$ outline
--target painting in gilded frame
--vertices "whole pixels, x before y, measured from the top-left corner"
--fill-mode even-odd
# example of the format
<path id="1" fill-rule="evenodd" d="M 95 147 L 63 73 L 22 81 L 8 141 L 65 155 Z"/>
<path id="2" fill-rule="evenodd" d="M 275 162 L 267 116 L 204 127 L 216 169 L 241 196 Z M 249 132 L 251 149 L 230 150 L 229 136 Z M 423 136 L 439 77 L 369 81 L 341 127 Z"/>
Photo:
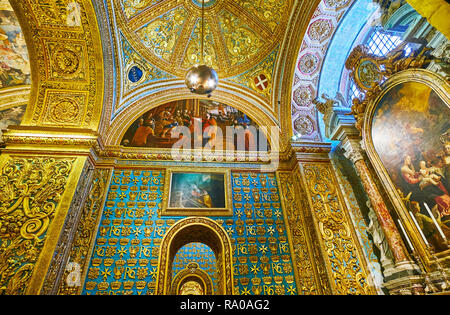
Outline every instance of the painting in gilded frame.
<path id="1" fill-rule="evenodd" d="M 372 136 L 374 147 L 408 213 L 413 215 L 421 231 L 422 237 L 438 252 L 447 250 L 442 234 L 450 240 L 450 209 L 449 182 L 450 178 L 448 140 L 450 129 L 450 108 L 438 94 L 428 85 L 418 82 L 404 82 L 393 87 L 382 97 L 377 106 L 372 120 Z M 435 216 L 435 222 L 431 217 L 430 212 Z"/>
<path id="2" fill-rule="evenodd" d="M 214 170 L 190 171 L 170 169 L 172 170 L 167 170 L 163 209 L 162 215 L 172 215 L 193 216 L 197 215 L 204 216 L 225 216 L 232 215 L 230 179 L 230 172 L 226 170 Z"/>

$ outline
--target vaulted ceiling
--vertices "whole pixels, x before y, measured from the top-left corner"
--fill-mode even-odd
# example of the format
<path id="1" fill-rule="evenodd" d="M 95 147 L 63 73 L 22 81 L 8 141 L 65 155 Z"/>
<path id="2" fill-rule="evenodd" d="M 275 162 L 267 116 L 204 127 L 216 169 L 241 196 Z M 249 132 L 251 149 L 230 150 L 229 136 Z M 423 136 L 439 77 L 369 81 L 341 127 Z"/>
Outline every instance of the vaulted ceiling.
<path id="1" fill-rule="evenodd" d="M 205 62 L 215 68 L 221 78 L 228 78 L 242 73 L 254 67 L 277 48 L 285 32 L 293 0 L 276 1 L 272 0 L 205 0 L 204 27 L 204 38 Z M 114 0 L 115 6 L 119 12 L 118 16 L 122 25 L 121 30 L 130 43 L 146 59 L 153 65 L 166 72 L 175 76 L 183 76 L 186 69 L 195 64 L 201 63 L 201 0 Z"/>
<path id="2" fill-rule="evenodd" d="M 306 141 L 321 142 L 316 110 L 312 101 L 317 95 L 317 83 L 328 45 L 341 19 L 354 0 L 205 0 L 204 33 L 205 62 L 216 69 L 219 75 L 219 86 L 210 99 L 226 104 L 244 112 L 260 125 L 280 127 L 285 144 L 289 142 L 293 129 L 302 133 Z M 96 61 L 103 61 L 103 69 L 95 69 L 104 73 L 104 88 L 100 127 L 106 145 L 117 145 L 129 124 L 149 109 L 174 100 L 200 97 L 189 92 L 184 83 L 184 78 L 187 68 L 201 61 L 201 0 L 95 0 L 79 7 L 82 11 L 91 4 L 94 10 L 88 12 L 89 19 L 96 19 L 103 50 L 91 46 Z M 47 15 L 55 11 L 55 21 L 63 21 L 69 17 L 69 0 L 35 4 L 36 8 L 44 8 Z M 75 30 L 87 30 L 76 24 L 70 27 Z M 75 57 L 83 59 L 85 50 L 81 50 Z M 70 14 L 77 13 L 74 6 Z M 93 80 L 93 84 L 99 84 L 100 80 Z M 86 23 L 83 15 L 80 22 Z M 87 60 L 79 64 L 86 65 Z"/>

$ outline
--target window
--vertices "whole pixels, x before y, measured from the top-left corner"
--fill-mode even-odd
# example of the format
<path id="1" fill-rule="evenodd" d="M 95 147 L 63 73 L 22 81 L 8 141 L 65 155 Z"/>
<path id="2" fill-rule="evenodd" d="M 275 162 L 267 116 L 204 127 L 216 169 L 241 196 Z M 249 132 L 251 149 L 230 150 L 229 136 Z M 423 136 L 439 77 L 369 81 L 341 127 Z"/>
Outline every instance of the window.
<path id="1" fill-rule="evenodd" d="M 364 95 L 364 93 L 359 90 L 353 80 L 354 79 L 349 79 L 348 85 L 347 96 L 347 102 L 351 108 L 352 104 L 352 100 L 355 98 L 357 98 L 361 99 Z"/>
<path id="2" fill-rule="evenodd" d="M 375 28 L 371 33 L 365 42 L 365 43 L 369 48 L 369 52 L 375 55 L 380 56 L 384 56 L 393 50 L 403 42 L 401 38 L 398 33 L 385 31 L 379 28 Z"/>

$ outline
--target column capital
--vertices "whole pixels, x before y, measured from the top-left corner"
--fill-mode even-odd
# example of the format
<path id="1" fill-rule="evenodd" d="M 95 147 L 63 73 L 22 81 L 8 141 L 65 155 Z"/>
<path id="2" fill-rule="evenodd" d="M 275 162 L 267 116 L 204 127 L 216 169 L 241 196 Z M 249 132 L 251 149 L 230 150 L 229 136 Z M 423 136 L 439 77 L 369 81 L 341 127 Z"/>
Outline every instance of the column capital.
<path id="1" fill-rule="evenodd" d="M 351 163 L 356 163 L 357 161 L 364 160 L 363 151 L 362 147 L 361 146 L 361 139 L 358 137 L 347 137 L 342 141 L 341 146 L 344 151 L 344 156 L 351 161 L 353 162 Z"/>

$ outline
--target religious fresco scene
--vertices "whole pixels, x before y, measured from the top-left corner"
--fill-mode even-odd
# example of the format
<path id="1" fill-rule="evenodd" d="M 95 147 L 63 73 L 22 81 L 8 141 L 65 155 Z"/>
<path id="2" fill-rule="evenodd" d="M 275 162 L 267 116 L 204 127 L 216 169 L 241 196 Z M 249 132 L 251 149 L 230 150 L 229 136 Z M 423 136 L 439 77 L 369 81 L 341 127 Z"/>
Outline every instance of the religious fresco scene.
<path id="1" fill-rule="evenodd" d="M 206 306 L 193 297 L 223 296 L 240 309 L 266 307 L 279 314 L 302 310 L 298 295 L 393 295 L 450 295 L 450 132 L 449 1 L 443 0 L 90 0 L 0 0 L 0 295 L 146 295 L 151 307 L 163 303 L 159 296 L 169 296 L 163 312 L 198 310 Z M 283 303 L 272 303 L 271 296 L 287 296 Z"/>
<path id="2" fill-rule="evenodd" d="M 372 135 L 375 148 L 407 209 L 415 215 L 428 241 L 440 251 L 446 249 L 434 224 L 427 206 L 439 222 L 440 226 L 446 237 L 450 237 L 450 170 L 445 160 L 448 149 L 445 145 L 445 141 L 450 133 L 450 107 L 427 85 L 419 83 L 404 83 L 396 86 L 389 91 L 380 102 L 374 116 Z"/>
<path id="3" fill-rule="evenodd" d="M 190 143 L 192 149 L 196 146 L 195 142 L 199 141 L 202 147 L 209 143 L 213 147 L 216 145 L 221 145 L 223 149 L 231 148 L 232 151 L 241 148 L 247 151 L 254 151 L 258 148 L 266 151 L 270 147 L 263 132 L 258 132 L 258 125 L 244 113 L 232 107 L 220 103 L 207 100 L 193 100 L 195 99 L 171 102 L 157 107 L 145 113 L 134 122 L 127 130 L 121 142 L 122 146 L 137 147 L 164 148 L 171 148 L 186 135 L 181 134 L 177 136 L 172 135 L 172 131 L 177 131 L 176 127 L 181 126 L 189 129 L 191 142 Z M 235 129 L 243 133 L 242 145 L 238 144 L 238 140 L 229 131 L 227 134 L 227 127 Z M 222 144 L 216 144 L 216 138 L 219 132 L 222 139 Z M 200 139 L 196 140 L 194 132 L 197 132 Z"/>

